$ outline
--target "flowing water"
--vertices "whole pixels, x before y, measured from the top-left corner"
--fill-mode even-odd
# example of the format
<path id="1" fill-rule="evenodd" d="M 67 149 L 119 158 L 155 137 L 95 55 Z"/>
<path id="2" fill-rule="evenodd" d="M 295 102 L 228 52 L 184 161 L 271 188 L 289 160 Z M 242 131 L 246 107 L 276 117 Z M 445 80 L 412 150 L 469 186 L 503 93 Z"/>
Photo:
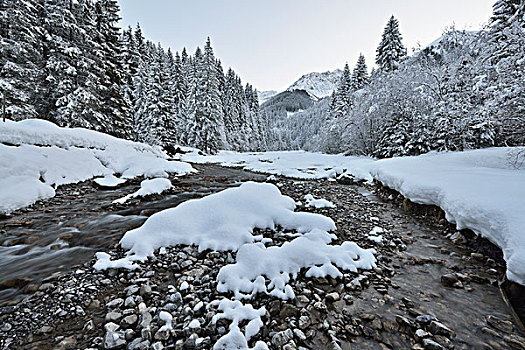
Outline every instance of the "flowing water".
<path id="1" fill-rule="evenodd" d="M 90 260 L 96 251 L 105 251 L 117 243 L 125 232 L 139 226 L 152 214 L 164 209 L 174 207 L 187 200 L 204 196 L 248 180 L 263 180 L 265 176 L 250 173 L 240 170 L 210 165 L 197 167 L 199 173 L 171 179 L 175 189 L 167 195 L 157 196 L 152 200 L 133 200 L 130 206 L 114 206 L 111 201 L 136 191 L 140 185 L 139 181 L 133 181 L 123 187 L 112 190 L 97 190 L 90 181 L 75 185 L 58 188 L 56 197 L 27 209 L 22 210 L 7 218 L 0 219 L 0 304 L 6 301 L 18 300 L 30 287 L 56 272 L 64 271 Z"/>

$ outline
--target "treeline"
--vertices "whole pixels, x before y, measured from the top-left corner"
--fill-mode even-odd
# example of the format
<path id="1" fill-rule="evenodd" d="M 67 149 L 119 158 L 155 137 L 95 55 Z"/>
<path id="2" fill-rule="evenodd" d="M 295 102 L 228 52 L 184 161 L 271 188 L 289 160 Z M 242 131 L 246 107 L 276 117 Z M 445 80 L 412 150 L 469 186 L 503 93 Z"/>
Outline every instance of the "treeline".
<path id="1" fill-rule="evenodd" d="M 212 153 L 219 149 L 252 150 L 266 148 L 267 136 L 264 117 L 259 114 L 256 91 L 248 84 L 244 85 L 232 69 L 224 73 L 221 63 L 215 58 L 209 38 L 202 51 L 199 47 L 192 57 L 184 50 L 180 55 L 144 39 L 140 28 L 122 30 L 118 27 L 119 7 L 116 0 L 0 0 L 0 88 L 6 97 L 8 115 L 13 119 L 40 118 L 52 121 L 62 126 L 89 128 L 121 137 L 163 146 L 170 144 L 191 145 Z"/>
<path id="2" fill-rule="evenodd" d="M 356 68 L 352 72 L 346 66 L 340 84 L 332 97 L 320 131 L 305 130 L 307 137 L 298 137 L 311 142 L 298 142 L 302 148 L 332 152 L 343 152 L 381 157 L 416 155 L 435 150 L 464 150 L 494 146 L 523 145 L 525 141 L 525 9 L 523 0 L 500 0 L 495 3 L 489 27 L 485 30 L 476 32 L 449 30 L 438 41 L 407 58 L 397 20 L 393 17 L 389 20 L 377 51 L 376 62 L 379 68 L 368 75 L 363 56 L 359 58 Z"/>

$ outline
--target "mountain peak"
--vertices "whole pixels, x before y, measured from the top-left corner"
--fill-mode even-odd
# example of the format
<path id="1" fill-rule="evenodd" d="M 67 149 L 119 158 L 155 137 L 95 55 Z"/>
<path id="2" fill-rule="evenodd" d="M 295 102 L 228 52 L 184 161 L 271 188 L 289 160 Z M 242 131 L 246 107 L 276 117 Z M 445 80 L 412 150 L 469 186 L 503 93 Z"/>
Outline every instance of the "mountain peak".
<path id="1" fill-rule="evenodd" d="M 331 95 L 336 88 L 340 80 L 342 73 L 341 69 L 337 69 L 333 71 L 319 72 L 315 72 L 309 73 L 304 75 L 300 78 L 287 89 L 287 91 L 301 90 L 305 90 L 314 97 L 319 99 L 327 96 Z"/>

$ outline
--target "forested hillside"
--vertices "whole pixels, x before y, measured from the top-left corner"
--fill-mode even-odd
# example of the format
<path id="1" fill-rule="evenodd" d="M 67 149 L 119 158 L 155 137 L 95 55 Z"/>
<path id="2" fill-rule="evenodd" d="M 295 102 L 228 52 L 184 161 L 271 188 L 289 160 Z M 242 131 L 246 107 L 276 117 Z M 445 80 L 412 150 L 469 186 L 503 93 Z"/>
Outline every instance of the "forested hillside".
<path id="1" fill-rule="evenodd" d="M 364 55 L 360 56 L 354 70 L 347 65 L 343 71 L 306 74 L 295 84 L 307 90 L 292 88 L 273 97 L 259 108 L 257 93 L 249 83 L 245 85 L 231 68 L 224 72 L 221 62 L 215 56 L 209 40 L 191 56 L 186 50 L 174 53 L 144 38 L 140 26 L 123 30 L 118 27 L 119 7 L 116 0 L 89 0 L 67 1 L 45 0 L 0 1 L 0 88 L 6 97 L 7 115 L 14 120 L 37 118 L 49 120 L 61 126 L 84 127 L 135 140 L 163 146 L 174 144 L 190 145 L 212 153 L 220 149 L 238 150 L 306 149 L 334 153 L 342 152 L 383 157 L 419 154 L 434 150 L 461 150 L 497 146 L 523 145 L 525 138 L 525 32 L 524 5 L 522 0 L 497 0 L 486 30 L 471 32 L 449 29 L 434 43 L 407 56 L 397 20 L 393 15 L 385 27 L 375 60 L 377 67 L 369 73 Z M 311 91 L 323 91 L 323 96 L 334 79 L 341 74 L 339 86 L 330 97 L 318 101 Z"/>
<path id="2" fill-rule="evenodd" d="M 397 19 L 392 17 L 385 28 L 381 42 L 377 50 L 376 64 L 380 67 L 368 77 L 362 57 L 352 73 L 346 66 L 338 89 L 332 97 L 331 103 L 323 121 L 322 136 L 307 147 L 328 152 L 343 152 L 384 157 L 421 154 L 434 150 L 461 150 L 510 145 L 523 145 L 525 140 L 525 6 L 521 0 L 499 0 L 495 4 L 489 27 L 485 30 L 477 32 L 458 31 L 453 28 L 432 44 L 408 57 L 399 32 Z"/>
<path id="3" fill-rule="evenodd" d="M 0 2 L 0 88 L 5 95 L 8 117 L 15 120 L 37 118 L 49 120 L 61 126 L 84 127 L 126 138 L 163 146 L 176 143 L 195 146 L 211 153 L 219 149 L 250 150 L 266 148 L 265 123 L 259 115 L 256 91 L 248 84 L 243 86 L 239 77 L 230 69 L 225 73 L 219 60 L 215 57 L 209 38 L 202 51 L 199 47 L 192 57 L 185 51 L 175 54 L 145 39 L 140 28 L 122 30 L 118 27 L 119 6 L 116 0 L 89 0 L 67 1 L 45 0 L 12 0 Z"/>

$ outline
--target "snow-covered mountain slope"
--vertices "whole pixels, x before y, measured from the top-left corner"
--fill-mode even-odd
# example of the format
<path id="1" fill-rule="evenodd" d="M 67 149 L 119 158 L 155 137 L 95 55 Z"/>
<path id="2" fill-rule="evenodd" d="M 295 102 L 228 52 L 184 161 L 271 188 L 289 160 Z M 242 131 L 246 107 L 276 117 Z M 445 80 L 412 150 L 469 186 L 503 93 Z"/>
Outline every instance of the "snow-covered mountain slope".
<path id="1" fill-rule="evenodd" d="M 268 100 L 277 94 L 278 94 L 278 92 L 274 90 L 269 90 L 271 91 L 257 91 L 259 103 L 261 105 Z"/>
<path id="2" fill-rule="evenodd" d="M 339 68 L 338 70 L 331 71 L 321 72 L 323 73 L 315 72 L 309 73 L 304 75 L 300 78 L 287 89 L 287 91 L 300 90 L 305 90 L 317 98 L 322 98 L 331 95 L 336 88 L 339 82 L 342 72 Z"/>

